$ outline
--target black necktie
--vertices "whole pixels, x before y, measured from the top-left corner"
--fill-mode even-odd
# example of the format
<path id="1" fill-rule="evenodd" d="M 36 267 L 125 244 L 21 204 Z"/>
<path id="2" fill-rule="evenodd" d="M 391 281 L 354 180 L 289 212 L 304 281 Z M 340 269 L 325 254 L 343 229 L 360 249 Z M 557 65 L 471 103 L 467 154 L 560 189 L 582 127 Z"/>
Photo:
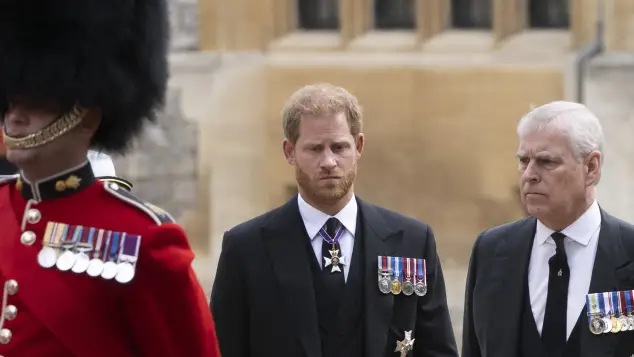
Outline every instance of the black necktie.
<path id="1" fill-rule="evenodd" d="M 556 245 L 556 253 L 549 259 L 549 279 L 545 314 L 541 338 L 549 356 L 556 357 L 562 356 L 565 348 L 567 336 L 567 308 L 568 290 L 570 274 L 564 243 L 565 235 L 556 231 L 551 235 Z"/>
<path id="2" fill-rule="evenodd" d="M 340 271 L 333 271 L 333 255 L 331 255 L 329 251 L 338 250 L 336 255 L 341 258 L 342 254 L 339 243 L 334 244 L 326 242 L 326 240 L 322 239 L 322 266 L 323 266 L 322 273 L 323 282 L 333 303 L 338 302 L 339 298 L 342 294 L 345 288 L 345 282 L 343 265 L 339 264 Z M 330 218 L 325 224 L 326 232 L 331 239 L 334 239 L 337 231 L 341 225 L 337 218 Z M 326 262 L 330 261 L 330 265 L 326 266 Z"/>

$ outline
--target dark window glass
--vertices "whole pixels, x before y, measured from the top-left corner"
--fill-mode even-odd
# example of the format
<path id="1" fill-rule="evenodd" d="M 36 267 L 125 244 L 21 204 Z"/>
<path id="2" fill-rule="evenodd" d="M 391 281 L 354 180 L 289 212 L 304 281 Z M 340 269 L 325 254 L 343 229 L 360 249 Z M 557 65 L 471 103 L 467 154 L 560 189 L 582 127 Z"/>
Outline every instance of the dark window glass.
<path id="1" fill-rule="evenodd" d="M 415 29 L 415 0 L 374 0 L 374 24 L 376 29 Z"/>
<path id="2" fill-rule="evenodd" d="M 537 28 L 569 28 L 569 0 L 529 0 L 529 21 L 530 27 Z"/>
<path id="3" fill-rule="evenodd" d="M 492 0 L 452 0 L 452 27 L 457 28 L 488 29 L 492 28 Z M 508 2 L 512 0 L 504 0 Z"/>
<path id="4" fill-rule="evenodd" d="M 339 4 L 338 0 L 298 0 L 298 28 L 305 30 L 335 30 L 339 28 Z"/>

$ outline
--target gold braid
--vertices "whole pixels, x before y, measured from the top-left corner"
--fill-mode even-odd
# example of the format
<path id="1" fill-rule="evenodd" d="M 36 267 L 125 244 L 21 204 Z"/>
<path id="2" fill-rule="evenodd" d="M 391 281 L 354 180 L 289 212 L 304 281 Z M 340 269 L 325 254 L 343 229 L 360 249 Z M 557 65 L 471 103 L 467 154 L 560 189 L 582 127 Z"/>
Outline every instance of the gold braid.
<path id="1" fill-rule="evenodd" d="M 6 149 L 26 149 L 38 147 L 46 144 L 56 139 L 65 134 L 79 125 L 88 111 L 78 106 L 76 106 L 56 120 L 50 125 L 43 129 L 37 132 L 21 138 L 15 138 L 6 134 L 6 128 L 4 132 L 4 145 Z"/>

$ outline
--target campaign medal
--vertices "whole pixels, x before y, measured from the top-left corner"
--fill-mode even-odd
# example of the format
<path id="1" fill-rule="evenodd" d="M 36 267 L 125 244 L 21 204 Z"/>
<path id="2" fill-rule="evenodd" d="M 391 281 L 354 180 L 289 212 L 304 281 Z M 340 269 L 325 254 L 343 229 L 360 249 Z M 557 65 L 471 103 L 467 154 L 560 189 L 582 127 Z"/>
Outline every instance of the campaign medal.
<path id="1" fill-rule="evenodd" d="M 67 271 L 71 269 L 75 263 L 76 259 L 76 255 L 73 251 L 77 242 L 81 237 L 84 230 L 82 226 L 76 226 L 71 229 L 69 226 L 69 235 L 62 240 L 61 245 L 62 252 L 58 259 L 57 258 L 56 266 L 59 270 L 63 271 Z"/>
<path id="2" fill-rule="evenodd" d="M 345 226 L 340 225 L 336 232 L 334 237 L 330 237 L 324 228 L 320 229 L 319 233 L 322 237 L 327 243 L 332 245 L 332 250 L 327 251 L 331 254 L 330 258 L 324 256 L 324 268 L 331 266 L 331 273 L 342 272 L 342 269 L 345 264 L 345 257 L 342 253 L 340 256 L 339 241 L 345 230 Z"/>
<path id="3" fill-rule="evenodd" d="M 416 295 L 421 296 L 425 296 L 427 292 L 426 269 L 426 263 L 425 259 L 420 259 L 416 259 L 416 280 L 415 291 Z"/>
<path id="4" fill-rule="evenodd" d="M 104 260 L 103 270 L 101 273 L 101 277 L 104 279 L 109 280 L 113 279 L 117 275 L 118 269 L 117 263 L 115 262 L 119 249 L 119 245 L 121 234 L 120 232 L 113 232 L 111 237 L 110 248 L 104 251 Z"/>
<path id="5" fill-rule="evenodd" d="M 627 316 L 626 308 L 625 297 L 624 291 L 618 291 L 614 293 L 617 295 L 618 303 L 618 319 L 621 327 L 621 331 L 626 331 L 630 330 L 629 322 Z"/>
<path id="6" fill-rule="evenodd" d="M 121 283 L 128 283 L 134 278 L 136 265 L 138 258 L 141 240 L 141 236 L 137 235 L 129 235 L 124 233 L 117 264 L 118 266 L 117 273 L 115 277 L 115 280 Z"/>
<path id="7" fill-rule="evenodd" d="M 617 295 L 613 292 L 607 292 L 605 293 L 608 297 L 609 301 L 609 314 L 612 325 L 610 332 L 614 333 L 618 333 L 621 329 L 621 325 L 619 319 L 617 318 L 618 300 Z"/>
<path id="8" fill-rule="evenodd" d="M 612 325 L 612 321 L 610 317 L 610 302 L 609 293 L 605 292 L 601 293 L 599 297 L 602 301 L 602 305 L 600 307 L 603 313 L 602 318 L 606 325 L 606 327 L 603 332 L 607 333 L 611 332 L 613 326 Z"/>
<path id="9" fill-rule="evenodd" d="M 402 286 L 402 292 L 407 296 L 411 296 L 414 292 L 414 285 L 412 281 L 412 269 L 415 264 L 415 260 L 411 258 L 403 258 L 403 266 L 405 270 L 404 273 L 405 280 Z M 414 263 L 411 261 L 414 260 Z"/>
<path id="10" fill-rule="evenodd" d="M 602 318 L 604 313 L 604 305 L 602 296 L 596 292 L 592 294 L 586 294 L 587 313 L 589 320 L 589 328 L 592 333 L 596 335 L 602 334 L 606 329 L 606 321 Z"/>
<path id="11" fill-rule="evenodd" d="M 43 247 L 39 252 L 37 258 L 39 265 L 44 268 L 50 268 L 56 265 L 60 245 L 59 244 L 60 240 L 67 234 L 68 226 L 63 224 L 52 222 L 48 222 L 43 239 Z"/>
<path id="12" fill-rule="evenodd" d="M 90 262 L 90 258 L 88 253 L 93 250 L 93 240 L 96 232 L 96 228 L 90 228 L 88 229 L 84 229 L 84 233 L 79 241 L 76 246 L 75 261 L 71 271 L 75 273 L 84 273 L 88 269 Z"/>
<path id="13" fill-rule="evenodd" d="M 392 257 L 393 277 L 391 290 L 392 294 L 396 295 L 400 294 L 402 290 L 401 281 L 401 261 L 399 257 Z"/>
<path id="14" fill-rule="evenodd" d="M 86 271 L 89 276 L 94 277 L 100 276 L 103 270 L 104 263 L 101 259 L 102 257 L 102 244 L 104 244 L 104 237 L 105 239 L 105 245 L 103 246 L 103 250 L 107 252 L 112 232 L 100 229 L 97 234 L 97 240 L 96 244 L 92 253 L 92 258 Z"/>
<path id="15" fill-rule="evenodd" d="M 587 314 L 589 319 L 589 328 L 592 333 L 596 335 L 604 333 L 606 326 L 605 322 L 602 318 L 603 311 L 601 307 L 603 304 L 603 300 L 597 292 L 593 294 L 588 294 L 586 297 L 587 310 Z"/>
<path id="16" fill-rule="evenodd" d="M 391 286 L 390 275 L 392 274 L 391 267 L 391 258 L 384 256 L 378 256 L 378 286 L 380 291 L 385 294 L 389 294 L 391 291 Z"/>

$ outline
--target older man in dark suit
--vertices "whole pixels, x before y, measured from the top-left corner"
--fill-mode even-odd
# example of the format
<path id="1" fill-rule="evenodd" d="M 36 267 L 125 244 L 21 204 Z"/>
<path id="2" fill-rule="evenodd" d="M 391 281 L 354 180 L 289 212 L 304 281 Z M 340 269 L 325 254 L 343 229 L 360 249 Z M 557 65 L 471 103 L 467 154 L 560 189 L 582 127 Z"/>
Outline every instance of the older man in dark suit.
<path id="1" fill-rule="evenodd" d="M 462 357 L 628 357 L 634 354 L 634 320 L 631 316 L 634 284 L 634 227 L 610 215 L 599 206 L 595 197 L 595 187 L 600 179 L 604 139 L 600 122 L 585 106 L 576 103 L 557 101 L 537 108 L 523 117 L 518 126 L 521 199 L 529 216 L 521 220 L 490 229 L 480 234 L 474 245 L 467 278 Z"/>

